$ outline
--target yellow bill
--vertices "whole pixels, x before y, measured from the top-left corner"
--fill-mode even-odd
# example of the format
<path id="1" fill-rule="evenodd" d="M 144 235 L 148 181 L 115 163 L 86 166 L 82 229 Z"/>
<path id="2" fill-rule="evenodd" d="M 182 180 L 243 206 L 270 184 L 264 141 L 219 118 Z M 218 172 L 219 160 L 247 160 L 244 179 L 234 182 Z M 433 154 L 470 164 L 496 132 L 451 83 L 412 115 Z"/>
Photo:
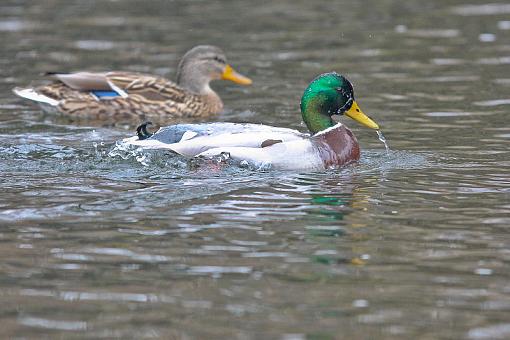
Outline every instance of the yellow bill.
<path id="1" fill-rule="evenodd" d="M 228 80 L 229 80 L 238 84 L 246 85 L 250 85 L 253 81 L 251 79 L 240 74 L 235 71 L 230 65 L 226 65 L 221 77 L 221 79 Z"/>
<path id="2" fill-rule="evenodd" d="M 354 101 L 350 109 L 345 112 L 345 115 L 366 126 L 370 128 L 379 130 L 379 127 L 377 123 L 376 123 L 370 118 L 363 113 L 360 109 L 356 101 Z"/>

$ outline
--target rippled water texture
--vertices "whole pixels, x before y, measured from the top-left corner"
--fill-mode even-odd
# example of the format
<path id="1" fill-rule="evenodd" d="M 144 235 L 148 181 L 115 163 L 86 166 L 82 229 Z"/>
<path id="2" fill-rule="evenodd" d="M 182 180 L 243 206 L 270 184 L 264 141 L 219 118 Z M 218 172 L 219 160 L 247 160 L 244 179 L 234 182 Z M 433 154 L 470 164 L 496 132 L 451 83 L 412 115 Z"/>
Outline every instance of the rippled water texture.
<path id="1" fill-rule="evenodd" d="M 510 5 L 503 2 L 487 4 L 468 0 L 396 1 L 171 1 L 33 1 L 3 0 L 0 5 L 0 179 L 3 187 L 0 196 L 0 328 L 5 338 L 59 338 L 346 339 L 416 338 L 427 339 L 489 339 L 510 337 L 510 187 L 509 126 L 510 90 Z M 213 169 L 161 152 L 143 152 L 115 147 L 115 141 L 133 135 L 132 126 L 107 127 L 93 121 L 77 122 L 50 114 L 13 96 L 10 88 L 31 83 L 47 71 L 99 70 L 118 69 L 173 76 L 181 53 L 199 43 L 219 44 L 239 71 L 253 78 L 253 87 L 214 83 L 228 110 L 210 121 L 258 122 L 305 130 L 298 113 L 300 96 L 307 83 L 321 72 L 336 70 L 353 81 L 360 107 L 380 124 L 391 149 L 388 154 L 375 133 L 342 118 L 355 132 L 364 150 L 360 163 L 338 171 L 315 173 L 256 171 L 219 164 Z"/>

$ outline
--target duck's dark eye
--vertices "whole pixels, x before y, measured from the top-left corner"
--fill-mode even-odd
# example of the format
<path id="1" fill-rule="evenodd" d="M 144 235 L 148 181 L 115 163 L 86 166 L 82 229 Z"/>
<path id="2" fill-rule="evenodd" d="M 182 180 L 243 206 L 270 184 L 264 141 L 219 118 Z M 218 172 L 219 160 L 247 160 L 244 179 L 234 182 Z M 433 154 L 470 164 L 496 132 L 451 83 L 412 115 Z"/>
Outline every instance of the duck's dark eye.
<path id="1" fill-rule="evenodd" d="M 347 90 L 342 87 L 339 87 L 335 89 L 336 91 L 342 95 L 347 98 L 352 98 L 353 96 L 352 97 L 352 92 Z"/>
<path id="2" fill-rule="evenodd" d="M 214 58 L 213 56 L 213 60 L 214 60 L 222 64 L 226 64 L 226 61 L 224 59 L 217 56 L 215 56 Z"/>

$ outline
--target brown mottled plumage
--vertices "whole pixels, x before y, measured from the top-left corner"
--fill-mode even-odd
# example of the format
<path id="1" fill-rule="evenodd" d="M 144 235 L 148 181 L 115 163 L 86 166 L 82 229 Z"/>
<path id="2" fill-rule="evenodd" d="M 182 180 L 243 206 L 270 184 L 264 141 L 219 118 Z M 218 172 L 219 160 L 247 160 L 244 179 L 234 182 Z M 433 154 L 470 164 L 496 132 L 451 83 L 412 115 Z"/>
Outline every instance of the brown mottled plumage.
<path id="1" fill-rule="evenodd" d="M 250 84 L 251 80 L 235 72 L 226 62 L 225 54 L 218 48 L 213 46 L 197 46 L 186 53 L 179 64 L 176 83 L 161 77 L 131 72 L 113 72 L 101 73 L 81 72 L 69 74 L 52 74 L 57 81 L 53 83 L 35 88 L 15 88 L 14 92 L 19 96 L 49 105 L 58 111 L 71 116 L 102 120 L 111 119 L 115 121 L 134 119 L 145 119 L 150 118 L 158 120 L 162 123 L 164 119 L 191 117 L 201 117 L 221 112 L 223 104 L 220 98 L 209 86 L 209 81 L 221 79 L 230 80 L 240 84 Z M 120 96 L 98 98 L 92 91 L 116 91 Z"/>
<path id="2" fill-rule="evenodd" d="M 213 91 L 208 95 L 194 94 L 183 89 L 174 83 L 163 78 L 134 73 L 120 72 L 105 73 L 106 78 L 129 95 L 125 98 L 121 97 L 113 97 L 109 99 L 98 100 L 96 96 L 90 92 L 78 91 L 73 89 L 61 82 L 57 82 L 38 88 L 39 93 L 59 100 L 58 110 L 64 113 L 72 115 L 84 115 L 98 118 L 102 116 L 123 118 L 156 116 L 163 118 L 168 115 L 172 118 L 205 116 L 219 112 L 223 106 L 220 98 Z"/>

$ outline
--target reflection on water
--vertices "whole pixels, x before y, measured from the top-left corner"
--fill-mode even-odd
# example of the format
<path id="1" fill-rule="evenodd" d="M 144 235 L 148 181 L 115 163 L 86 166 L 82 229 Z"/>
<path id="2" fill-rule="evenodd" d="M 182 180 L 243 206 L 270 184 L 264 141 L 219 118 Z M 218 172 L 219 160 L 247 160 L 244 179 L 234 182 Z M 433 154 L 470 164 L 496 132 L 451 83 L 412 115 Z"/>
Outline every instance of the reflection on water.
<path id="1" fill-rule="evenodd" d="M 0 325 L 5 338 L 22 338 L 254 338 L 294 339 L 377 338 L 509 338 L 510 324 L 506 316 L 510 308 L 507 229 L 510 224 L 509 137 L 508 119 L 509 7 L 503 3 L 471 3 L 460 0 L 397 3 L 385 0 L 372 2 L 278 1 L 255 6 L 251 2 L 191 1 L 61 1 L 29 2 L 10 0 L 0 3 L 0 30 L 4 44 L 0 54 L 0 178 L 3 184 L 0 199 L 0 274 L 1 302 Z M 336 70 L 352 79 L 359 100 L 382 126 L 392 150 L 384 149 L 374 133 L 343 117 L 339 118 L 353 129 L 364 150 L 360 162 L 341 170 L 319 173 L 256 171 L 240 167 L 194 163 L 165 152 L 147 152 L 114 143 L 134 133 L 131 126 L 108 126 L 102 122 L 76 121 L 46 113 L 10 94 L 13 87 L 39 81 L 42 72 L 121 69 L 163 75 L 173 79 L 177 62 L 183 52 L 199 42 L 219 45 L 255 82 L 250 88 L 213 82 L 228 110 L 210 120 L 263 123 L 304 130 L 299 113 L 299 98 L 307 83 L 321 72 Z"/>

